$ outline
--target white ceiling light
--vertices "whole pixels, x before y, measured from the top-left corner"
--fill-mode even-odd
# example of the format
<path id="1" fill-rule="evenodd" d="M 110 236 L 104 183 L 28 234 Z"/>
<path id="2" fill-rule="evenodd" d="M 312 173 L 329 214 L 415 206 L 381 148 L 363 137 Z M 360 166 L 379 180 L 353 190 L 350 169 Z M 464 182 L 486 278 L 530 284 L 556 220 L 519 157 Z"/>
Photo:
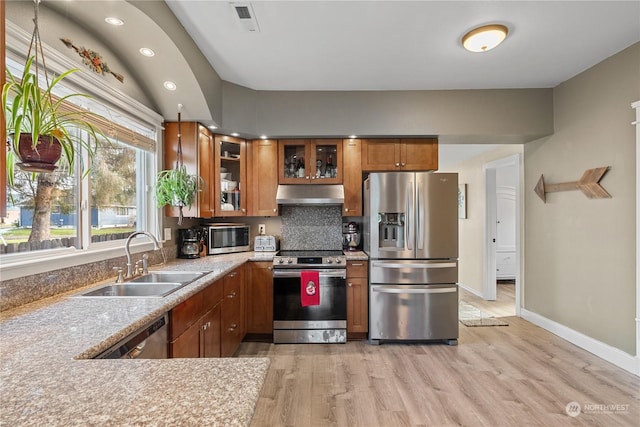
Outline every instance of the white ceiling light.
<path id="1" fill-rule="evenodd" d="M 231 135 L 235 137 L 238 137 L 239 135 L 240 134 L 236 132 L 232 132 Z"/>
<path id="2" fill-rule="evenodd" d="M 165 81 L 163 85 L 167 90 L 174 91 L 178 88 L 177 87 L 175 83 L 171 81 Z"/>
<path id="3" fill-rule="evenodd" d="M 217 128 L 217 126 L 213 125 L 209 125 L 208 128 L 212 130 L 218 129 Z"/>
<path id="4" fill-rule="evenodd" d="M 506 26 L 498 24 L 490 24 L 471 30 L 462 37 L 462 43 L 465 48 L 466 49 L 472 52 L 485 52 L 494 48 L 500 44 L 506 37 L 508 33 L 508 29 Z"/>
<path id="5" fill-rule="evenodd" d="M 108 24 L 116 26 L 120 26 L 124 25 L 124 21 L 116 17 L 108 17 L 104 19 Z"/>
<path id="6" fill-rule="evenodd" d="M 152 57 L 156 54 L 155 53 L 152 49 L 144 47 L 139 49 L 139 53 L 147 57 Z"/>
<path id="7" fill-rule="evenodd" d="M 267 138 L 267 136 L 265 135 L 261 135 L 260 138 L 264 140 L 268 139 Z"/>

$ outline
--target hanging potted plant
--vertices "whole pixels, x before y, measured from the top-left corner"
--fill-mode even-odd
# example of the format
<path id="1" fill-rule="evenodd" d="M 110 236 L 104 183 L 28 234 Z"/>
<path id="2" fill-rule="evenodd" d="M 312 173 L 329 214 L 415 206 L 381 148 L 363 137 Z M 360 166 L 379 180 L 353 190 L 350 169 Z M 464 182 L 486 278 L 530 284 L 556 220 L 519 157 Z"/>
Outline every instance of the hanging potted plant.
<path id="1" fill-rule="evenodd" d="M 65 78 L 80 69 L 71 69 L 57 76 L 50 81 L 44 62 L 44 55 L 38 29 L 38 1 L 35 6 L 34 31 L 22 75 L 19 79 L 6 69 L 7 80 L 2 89 L 2 105 L 5 117 L 8 149 L 6 154 L 8 183 L 13 187 L 15 167 L 28 172 L 52 172 L 58 168 L 57 164 L 60 160 L 69 170 L 73 170 L 77 155 L 77 148 L 84 147 L 91 161 L 95 155 L 99 138 L 107 138 L 84 118 L 92 113 L 75 110 L 65 105 L 72 97 L 89 97 L 84 94 L 74 93 L 58 98 L 53 95 L 54 90 Z M 39 88 L 39 72 L 42 68 L 45 79 L 46 87 Z M 80 137 L 74 128 L 87 132 L 92 137 L 87 140 Z M 30 54 L 34 46 L 35 55 Z"/>
<path id="2" fill-rule="evenodd" d="M 5 117 L 9 148 L 7 152 L 7 168 L 9 184 L 12 186 L 15 166 L 27 172 L 51 172 L 57 169 L 56 165 L 60 159 L 71 171 L 75 163 L 77 147 L 83 146 L 91 159 L 95 156 L 99 137 L 104 137 L 95 127 L 83 118 L 83 113 L 62 108 L 65 101 L 74 96 L 88 96 L 83 94 L 71 94 L 54 100 L 51 92 L 62 80 L 77 69 L 69 70 L 54 78 L 45 89 L 39 88 L 36 74 L 30 73 L 35 57 L 31 56 L 26 63 L 22 77 L 18 79 L 7 69 L 7 82 L 2 89 L 2 104 Z M 80 138 L 73 128 L 84 130 L 91 136 L 90 140 Z"/>
<path id="3" fill-rule="evenodd" d="M 188 174 L 186 167 L 183 163 L 181 140 L 181 103 L 178 106 L 178 141 L 176 167 L 172 169 L 160 171 L 157 175 L 155 189 L 155 193 L 158 207 L 169 206 L 174 206 L 179 208 L 178 226 L 182 224 L 184 207 L 190 208 L 196 200 L 197 194 L 205 185 L 204 180 L 198 175 L 194 175 Z"/>

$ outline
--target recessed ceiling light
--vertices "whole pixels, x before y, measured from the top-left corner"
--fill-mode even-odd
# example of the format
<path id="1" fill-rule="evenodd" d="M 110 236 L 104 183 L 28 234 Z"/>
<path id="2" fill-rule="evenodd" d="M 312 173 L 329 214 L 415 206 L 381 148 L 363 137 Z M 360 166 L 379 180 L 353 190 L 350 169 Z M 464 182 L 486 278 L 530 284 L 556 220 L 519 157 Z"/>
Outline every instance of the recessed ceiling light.
<path id="1" fill-rule="evenodd" d="M 234 132 L 230 134 L 233 135 L 231 136 L 238 137 L 239 135 L 239 133 L 235 132 Z"/>
<path id="2" fill-rule="evenodd" d="M 171 81 L 165 81 L 163 85 L 167 90 L 174 91 L 178 88 L 177 87 L 175 83 Z"/>
<path id="3" fill-rule="evenodd" d="M 349 137 L 350 139 L 354 139 L 358 137 L 355 135 L 350 135 Z"/>
<path id="4" fill-rule="evenodd" d="M 267 136 L 265 135 L 261 135 L 260 138 L 264 140 L 268 139 L 267 138 Z"/>
<path id="5" fill-rule="evenodd" d="M 213 125 L 209 125 L 208 128 L 213 130 L 218 128 L 216 127 L 218 126 Z"/>
<path id="6" fill-rule="evenodd" d="M 152 57 L 156 54 L 155 53 L 152 49 L 144 47 L 139 49 L 140 54 L 147 57 Z"/>
<path id="7" fill-rule="evenodd" d="M 120 26 L 124 25 L 124 21 L 116 17 L 108 17 L 104 19 L 108 24 L 116 26 Z"/>
<path id="8" fill-rule="evenodd" d="M 498 46 L 506 37 L 508 33 L 508 29 L 506 26 L 498 24 L 492 24 L 476 28 L 468 32 L 462 38 L 462 43 L 465 48 L 466 49 L 472 52 L 486 52 Z"/>

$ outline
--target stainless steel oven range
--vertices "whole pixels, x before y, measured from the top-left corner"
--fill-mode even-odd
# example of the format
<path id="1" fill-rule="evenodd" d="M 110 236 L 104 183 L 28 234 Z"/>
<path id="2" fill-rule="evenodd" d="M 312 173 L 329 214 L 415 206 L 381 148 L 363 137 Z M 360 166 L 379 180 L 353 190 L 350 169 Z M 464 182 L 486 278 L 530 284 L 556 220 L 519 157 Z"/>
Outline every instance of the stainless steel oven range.
<path id="1" fill-rule="evenodd" d="M 273 307 L 273 343 L 346 343 L 346 258 L 342 251 L 281 251 L 273 259 L 273 286 L 274 290 Z M 320 300 L 318 305 L 303 306 L 301 299 L 301 275 L 302 271 L 317 271 L 319 275 Z"/>

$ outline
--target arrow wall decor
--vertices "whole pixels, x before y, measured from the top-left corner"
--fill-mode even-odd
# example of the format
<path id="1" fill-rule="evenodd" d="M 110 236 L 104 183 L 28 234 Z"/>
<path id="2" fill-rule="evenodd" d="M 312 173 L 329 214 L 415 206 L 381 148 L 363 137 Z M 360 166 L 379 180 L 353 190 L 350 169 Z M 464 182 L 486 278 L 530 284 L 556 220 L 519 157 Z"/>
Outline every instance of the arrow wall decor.
<path id="1" fill-rule="evenodd" d="M 580 190 L 590 199 L 611 198 L 611 196 L 599 183 L 600 180 L 609 169 L 608 166 L 586 170 L 579 181 L 554 184 L 546 184 L 542 174 L 534 189 L 534 190 L 541 200 L 546 203 L 546 193 L 565 191 Z"/>

